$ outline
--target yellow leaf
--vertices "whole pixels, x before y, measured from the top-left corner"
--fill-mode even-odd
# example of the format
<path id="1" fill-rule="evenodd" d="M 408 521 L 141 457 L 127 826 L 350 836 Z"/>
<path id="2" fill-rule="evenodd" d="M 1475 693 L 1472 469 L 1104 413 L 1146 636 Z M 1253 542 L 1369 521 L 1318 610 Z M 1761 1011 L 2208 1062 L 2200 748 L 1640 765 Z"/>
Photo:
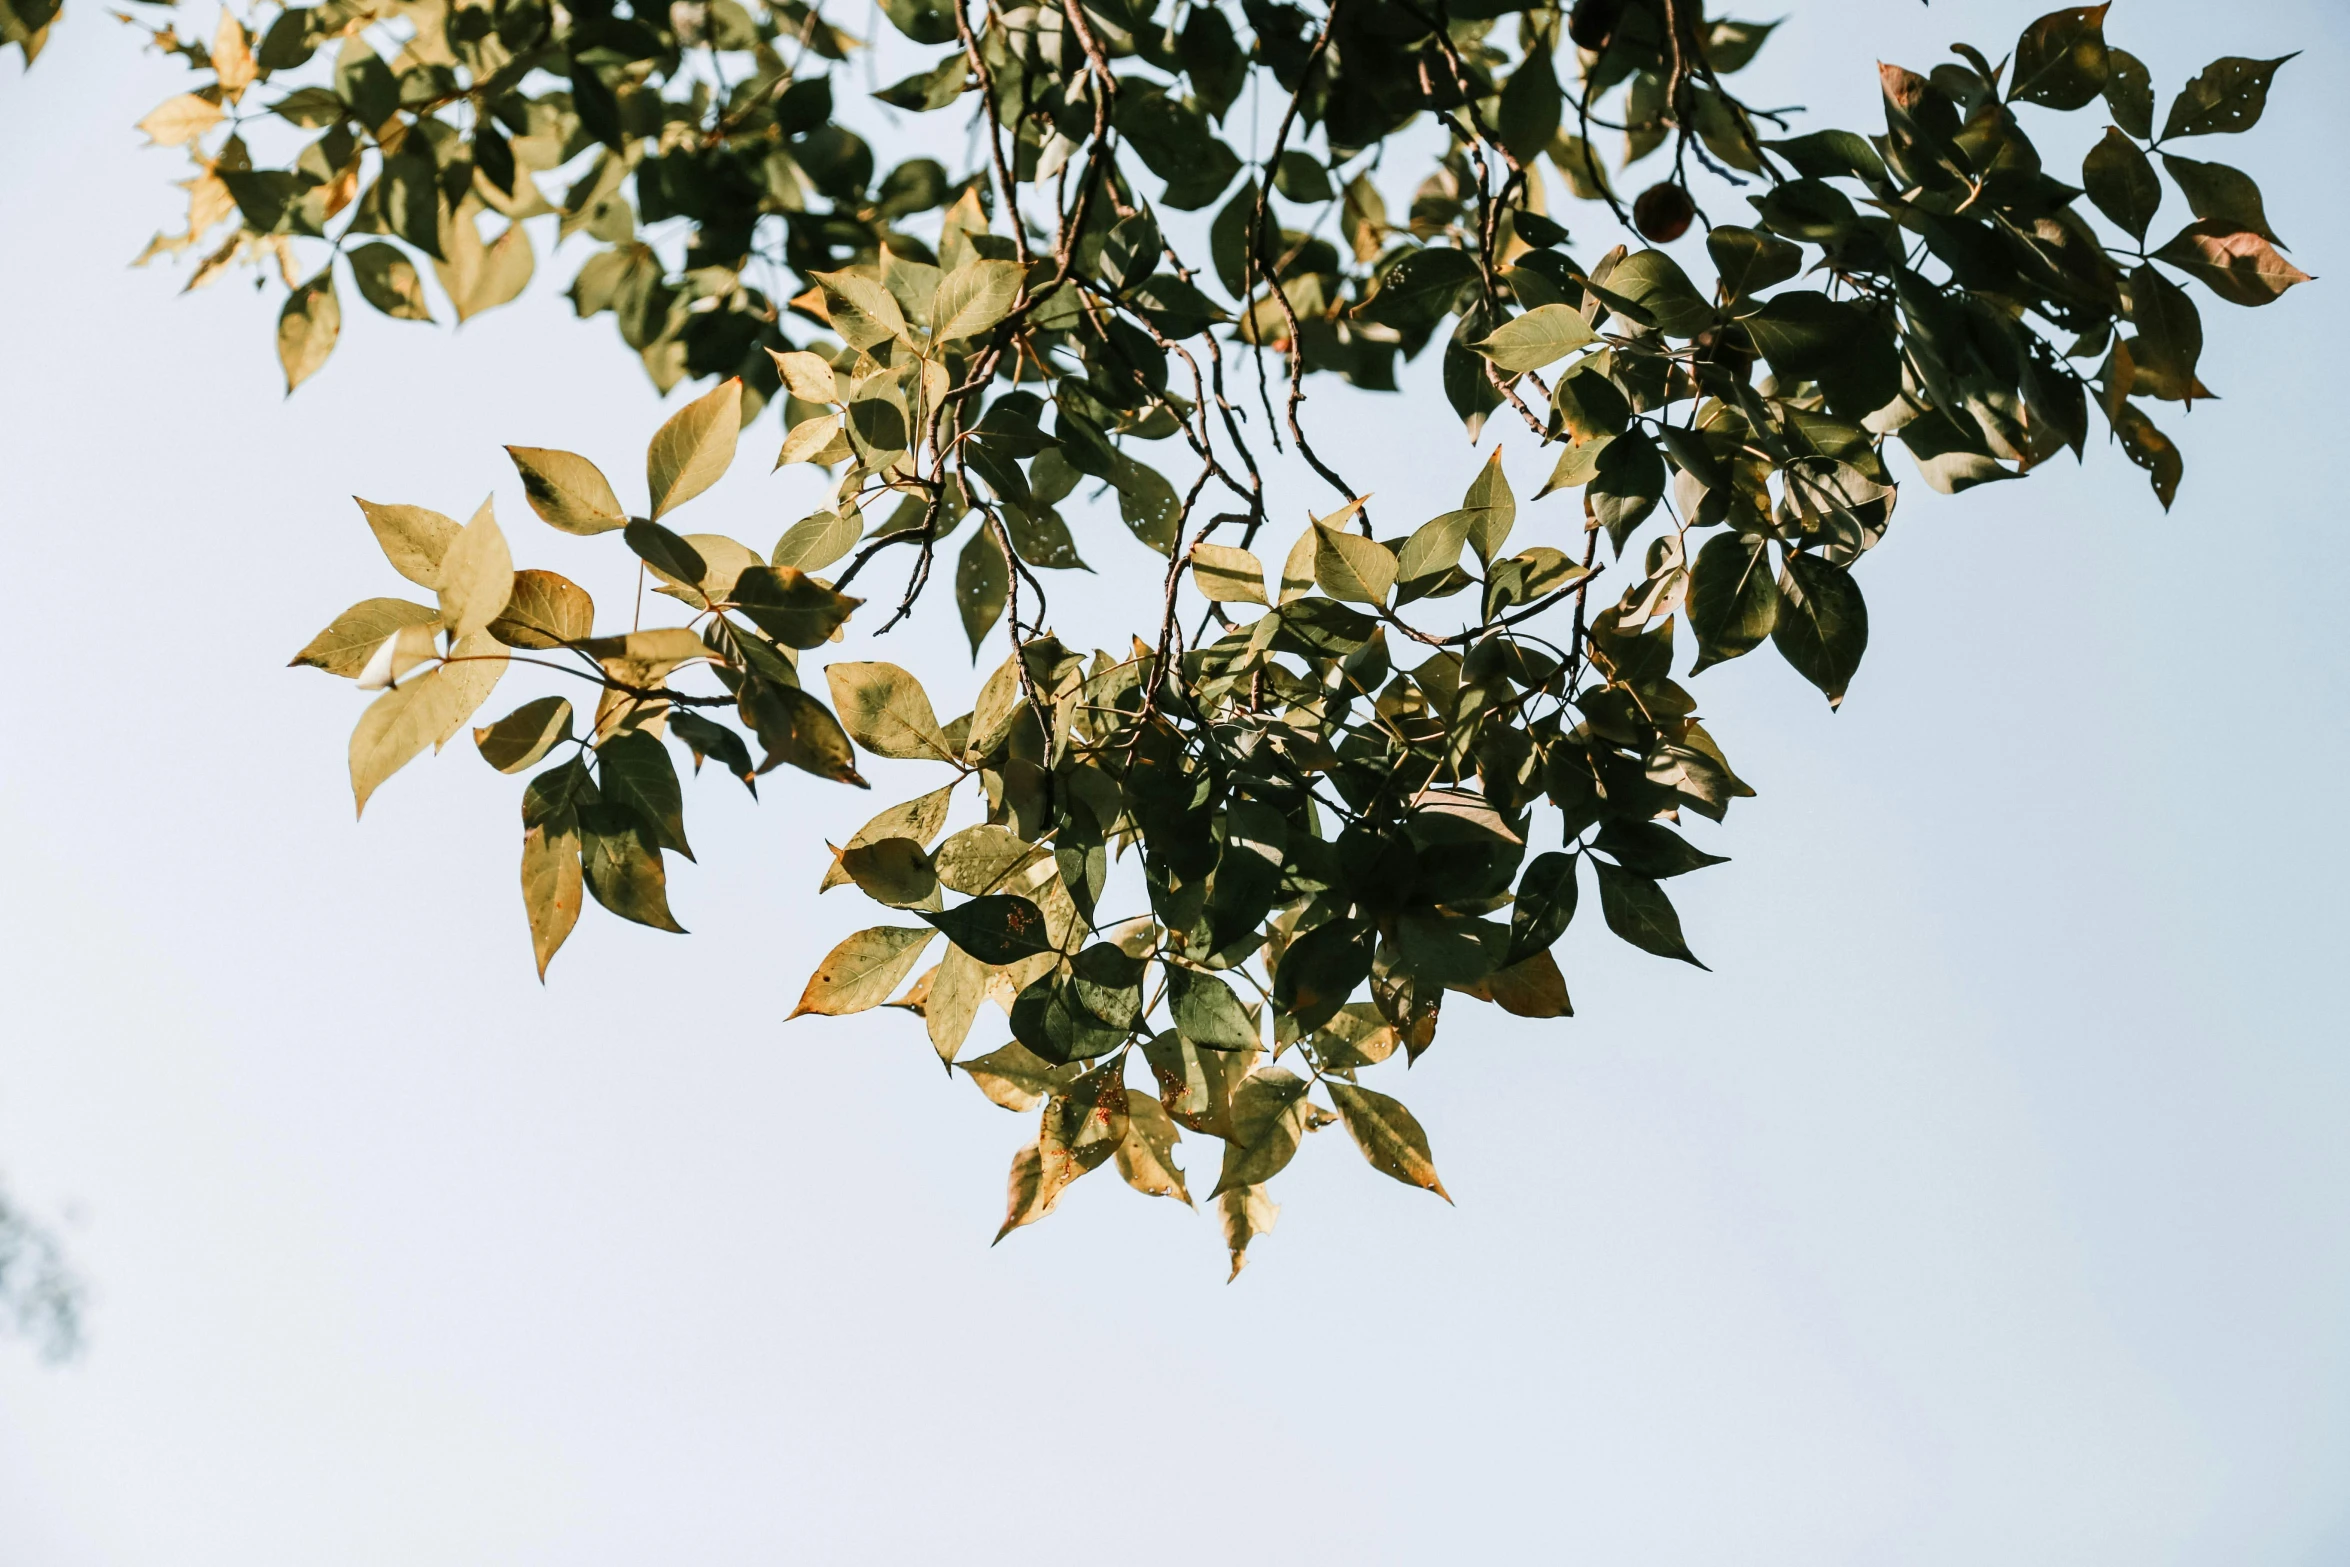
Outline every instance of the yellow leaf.
<path id="1" fill-rule="evenodd" d="M 400 574 L 418 585 L 434 589 L 439 588 L 442 560 L 461 528 L 448 516 L 419 506 L 383 505 L 354 496 L 387 559 Z"/>
<path id="2" fill-rule="evenodd" d="M 1246 1263 L 1246 1250 L 1255 1238 L 1272 1230 L 1280 1214 L 1280 1205 L 1273 1201 L 1261 1183 L 1226 1190 L 1214 1200 L 1231 1261 L 1228 1282 L 1237 1278 Z"/>
<path id="3" fill-rule="evenodd" d="M 238 101 L 244 89 L 257 79 L 258 71 L 250 46 L 250 38 L 243 26 L 224 7 L 210 51 L 211 61 L 219 85 L 230 103 Z"/>
<path id="4" fill-rule="evenodd" d="M 309 666 L 346 678 L 357 678 L 379 646 L 406 626 L 438 626 L 437 612 L 425 606 L 394 598 L 373 598 L 352 606 L 318 634 L 290 661 L 289 667 Z"/>
<path id="5" fill-rule="evenodd" d="M 149 135 L 151 144 L 161 146 L 182 145 L 195 139 L 221 121 L 224 113 L 218 104 L 194 94 L 182 94 L 166 100 L 139 122 L 137 128 Z"/>
<path id="6" fill-rule="evenodd" d="M 848 443 L 844 434 L 841 414 L 833 413 L 818 416 L 801 422 L 790 430 L 777 458 L 776 468 L 802 462 L 815 462 L 827 465 L 848 454 Z"/>
<path id="7" fill-rule="evenodd" d="M 850 1015 L 882 1004 L 908 974 L 935 931 L 926 927 L 874 927 L 851 935 L 833 948 L 812 976 L 790 1018 L 811 1014 L 831 1016 Z"/>
<path id="8" fill-rule="evenodd" d="M 331 266 L 291 293 L 281 311 L 278 329 L 278 350 L 289 394 L 324 365 L 339 338 L 340 308 Z"/>
<path id="9" fill-rule="evenodd" d="M 487 697 L 506 668 L 505 649 L 483 634 L 458 642 L 448 661 L 379 697 L 363 714 L 349 745 L 349 769 L 358 812 L 384 781 L 430 746 L 437 746 L 460 728 Z"/>
<path id="10" fill-rule="evenodd" d="M 441 561 L 438 588 L 442 619 L 454 637 L 462 639 L 482 630 L 503 611 L 512 593 L 514 571 L 510 551 L 494 519 L 492 501 L 487 497 L 473 518 L 453 539 Z"/>
<path id="11" fill-rule="evenodd" d="M 831 364 L 820 355 L 802 350 L 783 352 L 769 351 L 781 378 L 792 395 L 811 403 L 836 404 L 842 401 Z"/>
<path id="12" fill-rule="evenodd" d="M 585 536 L 623 528 L 628 519 L 606 478 L 591 461 L 567 451 L 508 446 L 506 450 L 520 473 L 529 505 L 545 521 L 562 531 Z"/>

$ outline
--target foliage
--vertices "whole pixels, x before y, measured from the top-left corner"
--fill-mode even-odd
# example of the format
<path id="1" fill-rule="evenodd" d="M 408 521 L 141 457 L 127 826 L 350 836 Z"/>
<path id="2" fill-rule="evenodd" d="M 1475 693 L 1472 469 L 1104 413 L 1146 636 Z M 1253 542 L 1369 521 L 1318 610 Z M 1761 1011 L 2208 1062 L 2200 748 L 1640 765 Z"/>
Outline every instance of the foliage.
<path id="1" fill-rule="evenodd" d="M 1713 862 L 1676 828 L 1748 794 L 1684 681 L 1768 645 L 1834 705 L 1858 676 L 1869 634 L 1858 568 L 1894 514 L 1893 442 L 1944 493 L 2015 479 L 2107 428 L 2169 506 L 2183 462 L 2147 409 L 2206 397 L 2196 296 L 2258 307 L 2296 284 L 2248 175 L 2175 149 L 2255 124 L 2279 61 L 2217 60 L 2155 117 L 2147 69 L 2104 38 L 2104 5 L 2042 17 L 1999 63 L 1964 45 L 1925 75 L 1883 65 L 1883 133 L 1788 129 L 1729 90 L 1772 26 L 1704 17 L 1700 0 L 1582 0 L 1570 12 L 1496 0 L 1191 3 L 1088 0 L 988 8 L 883 0 L 928 64 L 874 96 L 904 114 L 968 116 L 981 155 L 960 175 L 923 156 L 887 171 L 837 112 L 855 40 L 798 0 L 643 7 L 330 0 L 196 43 L 154 32 L 205 80 L 144 123 L 196 159 L 187 229 L 154 250 L 210 245 L 198 282 L 239 258 L 274 258 L 290 287 L 277 330 L 289 388 L 328 362 L 345 278 L 378 311 L 428 320 L 427 263 L 459 317 L 514 297 L 531 271 L 530 219 L 599 241 L 569 291 L 581 316 L 610 313 L 659 386 L 722 377 L 654 436 L 641 504 L 574 453 L 512 449 L 530 507 L 560 531 L 617 534 L 687 623 L 601 634 L 582 588 L 512 561 L 497 520 L 361 503 L 394 568 L 435 597 L 356 604 L 296 657 L 378 692 L 351 743 L 356 797 L 465 726 L 513 664 L 582 676 L 594 709 L 548 694 L 473 732 L 483 757 L 524 784 L 523 894 L 542 975 L 584 904 L 671 931 L 665 856 L 691 856 L 671 741 L 750 787 L 782 765 L 861 787 L 858 751 L 940 768 L 930 790 L 873 818 L 825 873 L 896 912 L 825 957 L 793 1015 L 901 1007 L 995 1104 L 1039 1118 L 1010 1175 L 1004 1233 L 1048 1214 L 1069 1182 L 1109 1162 L 1138 1190 L 1193 1202 L 1182 1133 L 1222 1144 L 1210 1188 L 1235 1266 L 1278 1213 L 1265 1189 L 1313 1130 L 1342 1123 L 1374 1170 L 1443 1195 L 1423 1127 L 1364 1074 L 1431 1048 L 1449 997 L 1541 1019 L 1572 1012 L 1553 948 L 1590 887 L 1607 929 L 1650 954 L 1698 965 L 1665 883 Z M 1385 527 L 1300 420 L 1311 376 L 1392 390 L 1399 361 L 1433 349 L 1461 421 L 1520 420 L 1556 462 L 1525 516 L 1497 453 L 1435 519 Z M 1000 625 L 1011 644 L 968 713 L 943 722 L 916 674 L 888 662 L 803 660 L 844 636 L 869 571 L 907 567 L 880 633 L 910 613 L 953 551 L 951 596 L 975 650 Z M 1081 654 L 1049 631 L 1042 574 L 1082 564 L 1059 504 L 1090 478 L 1166 568 L 1129 648 Z M 725 470 L 747 421 L 780 404 L 781 458 L 834 470 L 834 501 L 764 551 L 666 521 Z M 1290 449 L 1334 494 L 1328 514 L 1269 535 L 1262 462 Z M 2021 106 L 2111 118 L 2072 186 L 2044 168 Z M 1659 245 L 1700 224 L 1703 246 L 1572 255 L 1566 197 L 1602 203 Z M 1008 1008 L 1012 1043 L 966 1055 L 980 1001 Z M 1701 209 L 1696 170 L 1744 189 L 1743 224 Z M 2195 220 L 2147 250 L 2166 174 Z M 1624 171 L 1670 145 L 1671 171 L 1627 204 Z M 1278 109 L 1269 141 L 1240 146 L 1244 94 Z M 316 135 L 272 166 L 255 158 L 264 125 Z M 1429 155 L 1406 200 L 1387 159 Z M 986 819 L 947 831 L 967 781 Z"/>
<path id="2" fill-rule="evenodd" d="M 0 1324 L 32 1340 L 45 1359 L 63 1360 L 72 1356 L 81 1343 L 82 1285 L 69 1273 L 55 1239 L 0 1191 Z"/>

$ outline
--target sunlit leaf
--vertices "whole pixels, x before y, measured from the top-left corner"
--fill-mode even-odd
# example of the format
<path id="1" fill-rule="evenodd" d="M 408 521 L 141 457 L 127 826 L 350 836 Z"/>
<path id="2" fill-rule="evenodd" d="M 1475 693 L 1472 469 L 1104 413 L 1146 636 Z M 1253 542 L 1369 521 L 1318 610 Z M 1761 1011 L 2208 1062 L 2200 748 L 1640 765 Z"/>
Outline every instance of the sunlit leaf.
<path id="1" fill-rule="evenodd" d="M 733 378 L 685 406 L 662 425 L 647 450 L 647 478 L 652 517 L 656 519 L 708 489 L 722 477 L 733 459 L 741 426 L 741 381 Z"/>
<path id="2" fill-rule="evenodd" d="M 934 933 L 926 927 L 883 927 L 862 930 L 840 942 L 816 968 L 790 1018 L 808 1014 L 839 1016 L 867 1010 L 882 1004 L 907 976 Z"/>

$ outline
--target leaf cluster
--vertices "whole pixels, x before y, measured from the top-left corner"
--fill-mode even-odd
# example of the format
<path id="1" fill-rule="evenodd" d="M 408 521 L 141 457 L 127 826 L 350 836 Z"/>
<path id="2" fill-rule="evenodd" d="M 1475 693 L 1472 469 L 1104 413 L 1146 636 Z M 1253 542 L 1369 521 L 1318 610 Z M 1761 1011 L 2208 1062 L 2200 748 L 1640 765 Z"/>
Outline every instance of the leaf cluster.
<path id="1" fill-rule="evenodd" d="M 713 0 L 652 16 L 451 8 L 392 62 L 355 52 L 377 25 L 287 10 L 311 53 L 339 37 L 333 104 L 314 96 L 321 175 L 275 207 L 238 198 L 240 245 L 291 245 L 327 206 L 443 266 L 469 204 L 526 203 L 527 175 L 581 163 L 560 220 L 603 241 L 572 290 L 583 313 L 610 309 L 659 382 L 725 374 L 654 436 L 637 510 L 582 455 L 511 448 L 530 507 L 562 532 L 617 535 L 687 623 L 603 634 L 582 588 L 512 561 L 496 520 L 361 503 L 394 568 L 437 598 L 359 603 L 296 657 L 379 691 L 351 744 L 356 797 L 464 726 L 511 665 L 564 670 L 596 693 L 593 714 L 547 695 L 474 732 L 483 757 L 526 782 L 522 882 L 541 974 L 584 904 L 671 931 L 664 856 L 691 856 L 671 742 L 749 785 L 782 766 L 862 786 L 858 752 L 946 770 L 842 845 L 824 876 L 897 912 L 825 957 L 794 1015 L 903 1007 L 988 1099 L 1039 1119 L 1010 1176 L 1005 1232 L 1048 1214 L 1071 1180 L 1112 1161 L 1137 1189 L 1190 1202 L 1182 1133 L 1222 1144 L 1213 1199 L 1237 1265 L 1277 1211 L 1265 1188 L 1316 1128 L 1342 1124 L 1375 1170 L 1443 1194 L 1420 1123 L 1362 1074 L 1431 1049 L 1449 1005 L 1569 1017 L 1556 947 L 1590 889 L 1605 929 L 1648 954 L 1698 965 L 1666 883 L 1719 860 L 1688 834 L 1750 793 L 1702 716 L 1695 675 L 1768 646 L 1834 706 L 1859 676 L 1870 625 L 1858 569 L 1889 528 L 1899 491 L 1890 446 L 1944 493 L 2017 479 L 2106 428 L 2169 505 L 2183 470 L 2146 406 L 2205 398 L 2198 285 L 2230 305 L 2265 305 L 2296 284 L 2248 175 L 2170 149 L 2255 123 L 2278 62 L 2216 61 L 2174 98 L 2157 137 L 2146 70 L 2103 36 L 2104 6 L 2040 18 L 1998 65 L 1969 47 L 1925 74 L 1883 66 L 1883 131 L 1792 134 L 1725 86 L 1769 34 L 1680 0 L 1424 11 L 1402 0 L 1170 10 L 1116 0 L 987 10 L 893 0 L 883 10 L 935 63 L 878 96 L 914 115 L 972 103 L 979 165 L 959 178 L 921 159 L 873 184 L 871 149 L 831 117 L 844 38 L 810 12 Z M 1522 424 L 1550 472 L 1522 502 L 1495 452 L 1446 513 L 1396 528 L 1311 443 L 1301 411 L 1313 375 L 1392 388 L 1397 363 L 1435 349 L 1447 401 L 1473 438 L 1495 417 Z M 831 660 L 818 695 L 803 656 L 845 636 L 865 573 L 904 568 L 883 632 L 913 612 L 950 556 L 954 607 L 975 652 L 1001 627 L 1008 646 L 967 713 L 943 722 L 919 677 L 894 663 Z M 1050 629 L 1046 574 L 1085 566 L 1062 502 L 1091 480 L 1162 567 L 1127 648 L 1080 653 Z M 751 417 L 781 405 L 779 462 L 827 469 L 831 499 L 765 550 L 667 521 L 724 472 Z M 1703 220 L 1701 245 L 1578 253 L 1549 191 L 1615 206 L 1622 169 L 1671 147 L 1673 170 L 1634 205 L 1643 228 Z M 2072 185 L 2046 169 L 2023 115 L 2099 107 L 2114 121 Z M 1271 532 L 1263 464 L 1291 454 L 1332 491 L 1328 512 Z M 1398 221 L 1377 177 L 1398 133 L 1427 115 L 1444 142 Z M 280 347 L 308 367 L 336 290 L 331 264 L 291 295 Z M 1689 189 L 1691 166 L 1744 184 L 1746 222 L 1713 221 Z M 1269 144 L 1230 145 L 1249 85 L 1282 106 Z M 686 269 L 670 272 L 641 226 L 683 219 Z M 2167 175 L 2195 217 L 2147 250 Z M 965 1053 L 986 999 L 1003 1006 L 1012 1042 Z M 1592 135 L 1614 125 L 1625 160 L 1611 175 Z M 744 281 L 759 261 L 792 274 L 771 290 Z M 983 819 L 948 831 L 958 790 Z"/>

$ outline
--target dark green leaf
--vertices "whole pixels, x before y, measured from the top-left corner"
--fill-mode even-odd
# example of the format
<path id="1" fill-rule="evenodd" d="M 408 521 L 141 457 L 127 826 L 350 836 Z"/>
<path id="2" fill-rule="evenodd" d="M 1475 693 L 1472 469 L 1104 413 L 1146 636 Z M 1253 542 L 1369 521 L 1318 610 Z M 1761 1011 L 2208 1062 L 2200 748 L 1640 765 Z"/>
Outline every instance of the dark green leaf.
<path id="1" fill-rule="evenodd" d="M 2136 239 L 2143 240 L 2147 227 L 2161 201 L 2161 184 L 2151 164 L 2136 144 L 2120 131 L 2110 127 L 2084 160 L 2083 179 L 2086 191 L 2099 210 Z"/>
<path id="2" fill-rule="evenodd" d="M 1839 706 L 1865 651 L 1868 630 L 1865 604 L 1856 582 L 1847 570 L 1807 552 L 1789 555 L 1779 583 L 1782 600 L 1771 637 L 1775 645 L 1793 668 L 1825 694 L 1833 707 Z"/>
<path id="3" fill-rule="evenodd" d="M 1510 939 L 1502 967 L 1511 967 L 1554 945 L 1570 923 L 1577 904 L 1576 854 L 1552 852 L 1538 856 L 1528 864 L 1520 880 L 1512 910 Z"/>
<path id="4" fill-rule="evenodd" d="M 1682 934 L 1678 916 L 1664 890 L 1653 880 L 1595 858 L 1603 915 L 1609 928 L 1626 942 L 1656 955 L 1678 959 L 1701 968 L 1707 967 L 1690 953 Z"/>
<path id="5" fill-rule="evenodd" d="M 2166 115 L 2161 140 L 2167 141 L 2175 137 L 2246 131 L 2258 122 L 2265 108 L 2268 91 L 2275 72 L 2294 55 L 2264 61 L 2240 57 L 2224 57 L 2211 63 L 2184 87 Z"/>
<path id="6" fill-rule="evenodd" d="M 967 953 L 986 964 L 997 967 L 1053 950 L 1041 911 L 1033 901 L 1017 895 L 988 894 L 940 912 L 922 912 L 922 917 Z"/>

